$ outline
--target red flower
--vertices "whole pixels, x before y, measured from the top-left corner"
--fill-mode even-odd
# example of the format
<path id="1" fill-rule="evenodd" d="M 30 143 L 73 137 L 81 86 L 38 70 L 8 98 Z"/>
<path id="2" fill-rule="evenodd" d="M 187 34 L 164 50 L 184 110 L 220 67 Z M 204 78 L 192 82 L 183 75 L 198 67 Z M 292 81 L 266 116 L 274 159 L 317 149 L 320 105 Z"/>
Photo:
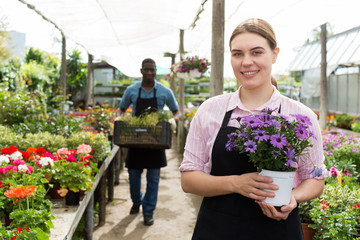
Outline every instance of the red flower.
<path id="1" fill-rule="evenodd" d="M 355 202 L 354 207 L 355 208 L 357 209 L 360 208 L 360 204 L 357 202 Z"/>
<path id="2" fill-rule="evenodd" d="M 1 148 L 1 154 L 5 155 L 8 154 L 8 149 L 7 148 L 3 148 L 2 150 Z"/>
<path id="3" fill-rule="evenodd" d="M 19 150 L 18 149 L 18 148 L 14 146 L 9 146 L 8 150 L 8 154 L 11 154 Z"/>
<path id="4" fill-rule="evenodd" d="M 43 148 L 39 147 L 38 149 L 37 147 L 36 154 L 37 152 L 40 156 L 46 152 L 47 151 Z"/>
<path id="5" fill-rule="evenodd" d="M 23 159 L 28 160 L 30 156 L 31 155 L 27 152 L 21 152 L 22 154 Z"/>

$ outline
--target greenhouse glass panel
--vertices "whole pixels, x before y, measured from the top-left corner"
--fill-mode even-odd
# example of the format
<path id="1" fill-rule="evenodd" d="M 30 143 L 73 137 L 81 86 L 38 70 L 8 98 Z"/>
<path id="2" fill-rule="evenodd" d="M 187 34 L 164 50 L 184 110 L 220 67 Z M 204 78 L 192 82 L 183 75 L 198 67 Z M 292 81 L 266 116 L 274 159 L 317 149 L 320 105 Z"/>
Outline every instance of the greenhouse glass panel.
<path id="1" fill-rule="evenodd" d="M 333 45 L 330 49 L 327 50 L 327 62 L 329 63 L 334 61 L 333 58 L 337 59 L 336 58 L 336 55 L 342 52 L 339 50 L 343 44 L 345 40 L 345 37 L 344 37 L 340 35 L 340 36 L 335 37 L 335 41 Z"/>
<path id="2" fill-rule="evenodd" d="M 327 85 L 328 91 L 328 107 L 330 112 L 336 112 L 337 110 L 337 76 L 335 75 L 331 75 L 328 79 L 328 87 Z"/>
<path id="3" fill-rule="evenodd" d="M 359 31 L 353 33 L 352 36 L 353 37 L 352 42 L 351 42 L 346 50 L 339 60 L 338 63 L 341 64 L 352 62 L 350 60 L 353 55 L 359 47 L 360 45 L 360 36 Z"/>
<path id="4" fill-rule="evenodd" d="M 317 52 L 318 46 L 320 45 L 316 44 L 312 44 L 311 48 L 308 50 L 306 55 L 302 60 L 301 65 L 301 69 L 308 69 L 310 68 L 309 59 L 311 59 L 315 55 L 320 53 L 321 52 Z"/>
<path id="5" fill-rule="evenodd" d="M 348 98 L 346 97 L 348 93 L 347 90 L 348 90 L 347 83 L 347 76 L 345 75 L 340 75 L 338 79 L 339 79 L 338 90 L 338 107 L 337 107 L 340 111 L 345 112 L 347 111 L 347 102 Z"/>
<path id="6" fill-rule="evenodd" d="M 328 61 L 328 64 L 332 65 L 339 64 L 339 62 L 341 58 L 344 54 L 349 48 L 349 47 L 354 39 L 355 34 L 356 36 L 355 32 L 347 34 L 347 35 L 343 42 L 339 47 L 339 48 L 336 53 L 332 59 Z"/>
<path id="7" fill-rule="evenodd" d="M 306 57 L 308 53 L 314 45 L 314 44 L 303 46 L 300 50 L 294 62 L 290 67 L 290 70 L 303 70 L 303 59 L 306 58 Z"/>
<path id="8" fill-rule="evenodd" d="M 349 82 L 348 89 L 348 96 L 347 94 L 348 102 L 348 113 L 351 114 L 357 115 L 359 113 L 357 112 L 358 106 L 358 97 L 359 93 L 358 91 L 359 87 L 358 76 L 355 74 L 352 74 L 348 75 L 348 84 Z"/>

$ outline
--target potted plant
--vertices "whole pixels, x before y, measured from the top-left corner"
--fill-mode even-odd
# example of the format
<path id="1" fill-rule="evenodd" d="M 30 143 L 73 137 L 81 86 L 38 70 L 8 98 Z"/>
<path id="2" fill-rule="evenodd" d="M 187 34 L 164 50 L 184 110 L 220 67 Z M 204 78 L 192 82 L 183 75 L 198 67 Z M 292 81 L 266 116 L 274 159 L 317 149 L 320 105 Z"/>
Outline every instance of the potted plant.
<path id="1" fill-rule="evenodd" d="M 93 158 L 90 154 L 92 150 L 90 146 L 85 144 L 82 144 L 78 146 L 77 150 L 69 150 L 65 148 L 58 149 L 56 156 L 56 160 L 54 164 L 54 169 L 55 173 L 53 176 L 54 180 L 59 183 L 61 188 L 59 191 L 67 198 L 67 202 L 70 205 L 79 205 L 80 195 L 76 194 L 75 195 L 77 199 L 72 203 L 70 203 L 69 199 L 74 193 L 78 193 L 80 190 L 89 191 L 91 190 L 94 179 L 92 175 L 92 170 L 90 166 L 90 158 Z"/>
<path id="2" fill-rule="evenodd" d="M 206 58 L 199 58 L 198 56 L 195 56 L 191 57 L 187 57 L 183 59 L 173 67 L 173 71 L 178 77 L 183 78 L 197 78 L 199 77 L 208 70 L 208 66 L 210 66 L 210 64 Z"/>
<path id="3" fill-rule="evenodd" d="M 311 123 L 308 117 L 298 114 L 292 115 L 289 117 L 279 114 L 275 114 L 275 110 L 267 109 L 256 115 L 251 115 L 238 119 L 240 126 L 238 130 L 228 135 L 229 139 L 225 147 L 229 151 L 236 151 L 248 154 L 250 161 L 254 163 L 261 175 L 273 177 L 275 184 L 279 186 L 279 190 L 276 190 L 276 198 L 267 198 L 265 201 L 276 206 L 284 205 L 289 203 L 293 181 L 298 165 L 297 161 L 305 157 L 307 148 L 311 146 L 310 139 L 314 137 L 309 128 Z M 321 169 L 314 166 L 312 173 L 315 176 L 320 176 L 322 173 Z M 284 199 L 278 198 L 284 193 Z M 280 179 L 285 179 L 284 183 Z M 284 184 L 284 187 L 280 186 Z"/>

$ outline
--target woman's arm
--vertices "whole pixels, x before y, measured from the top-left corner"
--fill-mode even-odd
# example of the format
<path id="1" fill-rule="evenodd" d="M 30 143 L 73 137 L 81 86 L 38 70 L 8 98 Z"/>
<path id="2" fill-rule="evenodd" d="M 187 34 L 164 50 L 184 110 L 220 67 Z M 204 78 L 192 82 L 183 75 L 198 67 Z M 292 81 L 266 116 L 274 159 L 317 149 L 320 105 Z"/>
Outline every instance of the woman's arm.
<path id="1" fill-rule="evenodd" d="M 260 176 L 257 172 L 239 175 L 221 176 L 213 176 L 200 171 L 185 171 L 181 173 L 181 183 L 183 190 L 187 193 L 191 193 L 202 196 L 209 197 L 228 194 L 234 193 L 238 193 L 244 196 L 257 200 L 265 200 L 266 197 L 273 197 L 274 193 L 261 190 L 262 189 L 277 190 L 278 186 L 277 185 L 269 184 L 273 181 L 271 177 Z"/>

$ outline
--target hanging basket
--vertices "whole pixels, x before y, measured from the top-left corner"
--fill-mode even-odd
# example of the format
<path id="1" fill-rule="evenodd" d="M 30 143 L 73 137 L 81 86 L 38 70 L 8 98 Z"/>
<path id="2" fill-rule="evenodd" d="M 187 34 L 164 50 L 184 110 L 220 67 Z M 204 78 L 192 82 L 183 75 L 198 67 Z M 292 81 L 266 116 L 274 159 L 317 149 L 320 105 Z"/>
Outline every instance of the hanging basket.
<path id="1" fill-rule="evenodd" d="M 200 78 L 202 73 L 197 69 L 193 69 L 188 72 L 177 72 L 176 74 L 178 78 L 188 79 L 191 78 Z"/>
<path id="2" fill-rule="evenodd" d="M 267 176 L 272 178 L 273 179 L 273 183 L 272 184 L 278 185 L 279 189 L 277 190 L 265 190 L 264 188 L 264 191 L 268 191 L 276 193 L 274 198 L 267 198 L 266 197 L 265 202 L 273 205 L 274 206 L 281 206 L 289 204 L 290 200 L 293 183 L 294 178 L 296 173 L 296 171 L 287 172 L 279 171 L 272 171 L 263 169 L 259 174 L 263 176 Z"/>

